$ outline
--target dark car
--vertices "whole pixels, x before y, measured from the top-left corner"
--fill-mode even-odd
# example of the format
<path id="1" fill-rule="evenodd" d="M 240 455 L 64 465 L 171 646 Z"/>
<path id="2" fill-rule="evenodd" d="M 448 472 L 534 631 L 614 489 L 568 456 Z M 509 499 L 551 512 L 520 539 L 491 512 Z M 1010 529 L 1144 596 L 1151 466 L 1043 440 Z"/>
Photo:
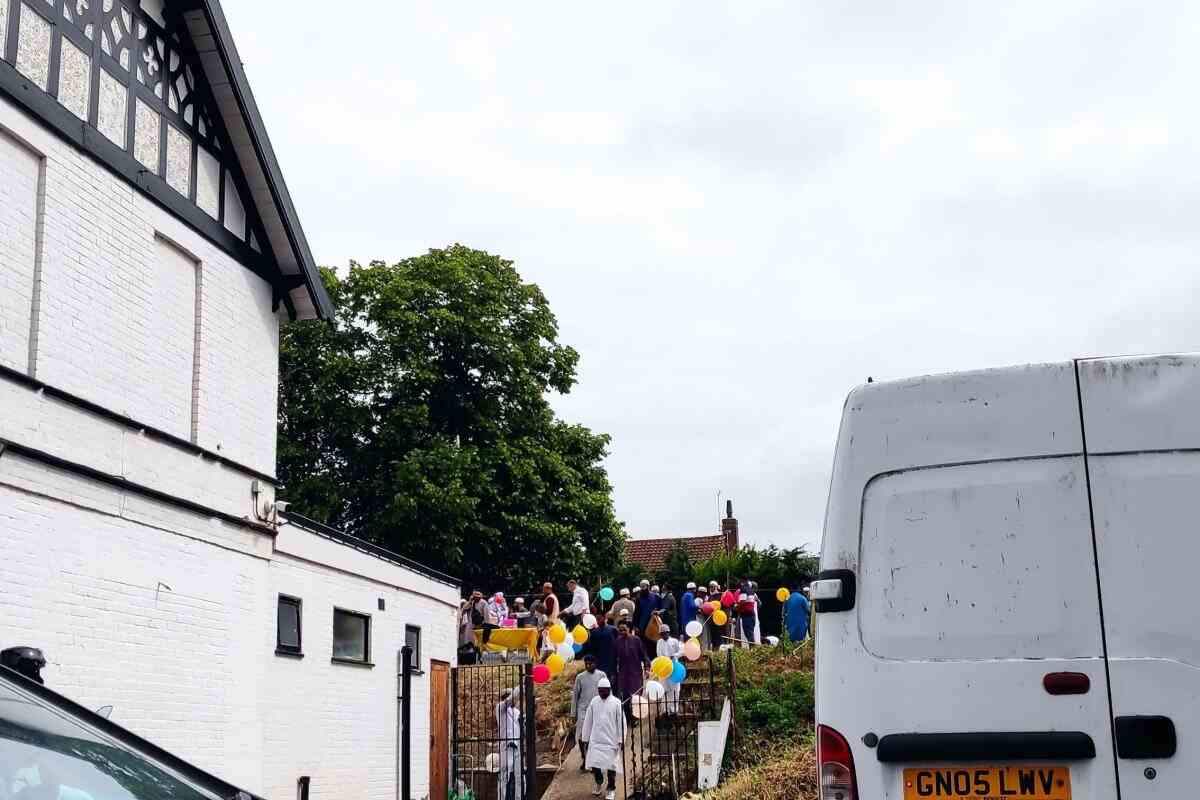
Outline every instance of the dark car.
<path id="1" fill-rule="evenodd" d="M 0 800 L 259 800 L 253 796 L 228 784 L 49 689 L 5 667 L 0 667 Z"/>

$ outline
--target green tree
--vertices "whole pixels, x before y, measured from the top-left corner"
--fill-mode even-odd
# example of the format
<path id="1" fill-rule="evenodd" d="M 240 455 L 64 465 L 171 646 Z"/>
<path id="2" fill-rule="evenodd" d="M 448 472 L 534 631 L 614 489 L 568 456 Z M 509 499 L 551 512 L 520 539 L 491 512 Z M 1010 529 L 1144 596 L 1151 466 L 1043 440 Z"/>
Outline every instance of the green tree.
<path id="1" fill-rule="evenodd" d="M 694 571 L 698 583 L 716 580 L 723 588 L 740 579 L 750 579 L 758 585 L 757 593 L 760 599 L 759 618 L 764 635 L 779 635 L 782 631 L 782 609 L 775 592 L 780 588 L 796 591 L 813 580 L 817 576 L 819 559 L 804 548 L 779 548 L 773 544 L 761 549 L 747 545 L 732 553 L 719 554 L 696 565 Z"/>
<path id="2" fill-rule="evenodd" d="M 664 558 L 664 564 L 654 576 L 655 583 L 668 588 L 681 595 L 687 582 L 695 580 L 695 571 L 689 553 L 683 540 L 674 540 Z"/>
<path id="3" fill-rule="evenodd" d="M 625 562 L 616 568 L 608 582 L 609 586 L 616 592 L 623 588 L 632 588 L 638 586 L 642 578 L 646 577 L 647 573 L 645 567 L 639 562 Z"/>
<path id="4" fill-rule="evenodd" d="M 457 245 L 396 263 L 352 264 L 344 280 L 327 268 L 321 271 L 338 313 L 334 323 L 292 322 L 281 329 L 279 468 L 283 496 L 299 511 L 463 578 L 470 586 L 484 589 L 532 585 L 547 577 L 609 574 L 621 561 L 624 533 L 613 512 L 610 484 L 603 463 L 610 438 L 556 418 L 546 398 L 550 392 L 567 393 L 574 385 L 578 353 L 558 340 L 557 322 L 539 287 L 523 282 L 509 260 Z"/>

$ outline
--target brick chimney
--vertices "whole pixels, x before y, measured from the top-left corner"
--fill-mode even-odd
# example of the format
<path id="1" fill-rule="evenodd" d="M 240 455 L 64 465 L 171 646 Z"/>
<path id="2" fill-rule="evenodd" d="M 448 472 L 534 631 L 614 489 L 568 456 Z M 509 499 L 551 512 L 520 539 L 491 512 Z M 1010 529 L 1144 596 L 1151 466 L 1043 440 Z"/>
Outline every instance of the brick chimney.
<path id="1" fill-rule="evenodd" d="M 738 520 L 733 516 L 732 501 L 727 499 L 726 508 L 726 514 L 725 518 L 721 520 L 721 532 L 724 539 L 724 546 L 726 553 L 732 553 L 737 551 L 739 547 L 739 543 Z"/>

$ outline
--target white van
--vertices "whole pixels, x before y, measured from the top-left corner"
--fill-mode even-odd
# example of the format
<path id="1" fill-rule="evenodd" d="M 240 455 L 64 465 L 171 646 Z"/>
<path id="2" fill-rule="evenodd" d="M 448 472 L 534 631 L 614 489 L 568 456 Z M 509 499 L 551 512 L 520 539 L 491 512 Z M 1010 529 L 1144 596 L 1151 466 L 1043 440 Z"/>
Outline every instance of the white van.
<path id="1" fill-rule="evenodd" d="M 1079 360 L 863 385 L 850 394 L 844 410 L 834 463 L 821 555 L 822 574 L 812 588 L 816 613 L 816 715 L 823 800 L 990 798 L 1017 800 L 1170 799 L 1200 797 L 1200 355 Z"/>

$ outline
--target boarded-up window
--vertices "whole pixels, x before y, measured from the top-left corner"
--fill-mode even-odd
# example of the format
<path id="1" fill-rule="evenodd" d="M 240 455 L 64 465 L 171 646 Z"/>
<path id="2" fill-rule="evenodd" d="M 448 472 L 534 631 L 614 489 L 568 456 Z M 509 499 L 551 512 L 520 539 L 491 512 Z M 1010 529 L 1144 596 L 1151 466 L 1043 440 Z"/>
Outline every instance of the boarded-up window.
<path id="1" fill-rule="evenodd" d="M 27 369 L 31 328 L 31 313 L 34 294 L 38 205 L 38 189 L 41 159 L 18 141 L 0 132 L 0 255 L 0 364 L 23 371 Z"/>
<path id="2" fill-rule="evenodd" d="M 168 241 L 159 237 L 156 241 L 156 258 L 149 285 L 149 300 L 156 312 L 149 317 L 155 328 L 143 338 L 147 349 L 147 363 L 154 370 L 144 378 L 159 387 L 158 397 L 163 420 L 170 432 L 185 438 L 193 436 L 194 420 L 193 416 L 194 394 L 198 389 L 199 369 L 195 359 L 199 305 L 197 261 Z"/>

